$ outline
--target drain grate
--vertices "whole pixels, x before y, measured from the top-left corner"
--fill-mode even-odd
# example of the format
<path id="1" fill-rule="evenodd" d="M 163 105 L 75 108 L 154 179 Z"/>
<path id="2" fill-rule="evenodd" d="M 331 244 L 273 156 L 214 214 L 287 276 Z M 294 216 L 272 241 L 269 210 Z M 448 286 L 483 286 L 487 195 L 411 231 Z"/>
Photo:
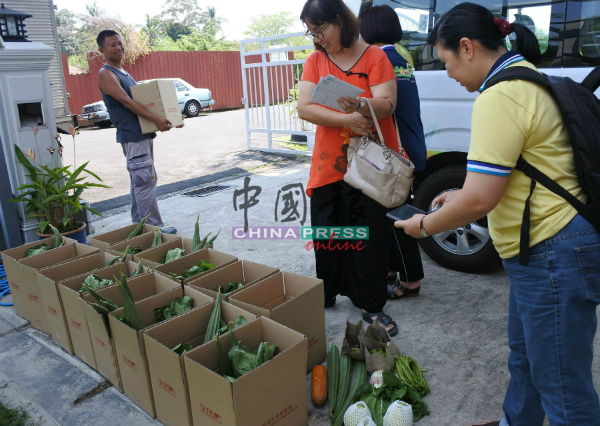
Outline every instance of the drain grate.
<path id="1" fill-rule="evenodd" d="M 188 196 L 199 197 L 203 197 L 235 187 L 235 185 L 213 185 L 215 186 L 210 186 L 203 188 L 198 189 L 183 193 L 182 195 Z"/>

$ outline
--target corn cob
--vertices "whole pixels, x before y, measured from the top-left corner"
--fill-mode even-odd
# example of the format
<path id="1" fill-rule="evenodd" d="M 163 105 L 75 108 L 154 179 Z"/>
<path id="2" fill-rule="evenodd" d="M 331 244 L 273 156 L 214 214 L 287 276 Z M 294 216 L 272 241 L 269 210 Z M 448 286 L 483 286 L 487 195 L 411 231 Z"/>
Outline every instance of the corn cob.
<path id="1" fill-rule="evenodd" d="M 197 251 L 201 248 L 200 245 L 199 224 L 199 215 L 198 213 L 197 219 L 195 225 L 194 233 L 192 243 L 192 247 L 191 251 L 192 253 Z"/>
<path id="2" fill-rule="evenodd" d="M 126 240 L 128 240 L 132 238 L 141 234 L 143 230 L 145 224 L 148 218 L 151 214 L 150 212 L 149 214 L 142 219 L 126 238 Z"/>
<path id="3" fill-rule="evenodd" d="M 162 236 L 162 232 L 160 228 L 156 231 L 156 233 L 154 239 L 152 243 L 151 248 L 157 247 L 157 246 L 162 244 L 163 243 Z"/>
<path id="4" fill-rule="evenodd" d="M 217 334 L 219 327 L 221 319 L 221 293 L 219 292 L 216 298 L 215 302 L 215 306 L 211 315 L 207 329 L 204 344 L 214 339 Z"/>
<path id="5" fill-rule="evenodd" d="M 220 227 L 219 230 L 217 234 L 207 242 L 205 246 L 201 248 L 203 248 L 209 247 L 211 246 L 218 236 L 220 232 Z"/>
<path id="6" fill-rule="evenodd" d="M 96 298 L 101 305 L 110 311 L 114 310 L 119 308 L 120 306 L 115 303 L 111 300 L 101 295 L 91 288 L 84 284 L 82 287 L 83 287 L 95 298 Z"/>
<path id="7" fill-rule="evenodd" d="M 116 255 L 113 259 L 108 262 L 106 266 L 111 266 L 117 262 L 120 258 L 117 256 Z"/>
<path id="8" fill-rule="evenodd" d="M 138 331 L 144 328 L 143 322 L 134 304 L 133 298 L 129 289 L 127 285 L 125 276 L 122 276 L 120 283 L 117 281 L 117 285 L 121 294 L 123 301 L 125 317 L 130 326 L 137 331 Z"/>

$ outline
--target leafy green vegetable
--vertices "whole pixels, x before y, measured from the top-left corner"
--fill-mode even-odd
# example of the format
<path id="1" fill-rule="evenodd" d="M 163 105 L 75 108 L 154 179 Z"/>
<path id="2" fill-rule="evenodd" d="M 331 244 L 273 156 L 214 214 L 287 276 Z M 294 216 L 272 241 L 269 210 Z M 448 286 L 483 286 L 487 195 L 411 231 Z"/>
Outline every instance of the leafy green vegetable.
<path id="1" fill-rule="evenodd" d="M 199 274 L 215 267 L 215 265 L 211 263 L 207 260 L 201 260 L 195 265 L 187 270 L 184 271 L 182 275 L 178 275 L 170 272 L 170 276 L 181 281 Z"/>
<path id="2" fill-rule="evenodd" d="M 154 309 L 156 317 L 156 322 L 160 322 L 178 315 L 183 313 L 192 309 L 194 301 L 194 299 L 188 296 L 175 298 L 169 305 Z"/>
<path id="3" fill-rule="evenodd" d="M 421 396 L 425 396 L 430 390 L 429 386 L 421 373 L 426 370 L 421 370 L 417 363 L 411 358 L 407 356 L 398 355 L 395 356 L 396 364 L 395 372 L 407 385 L 418 392 Z"/>
<path id="4" fill-rule="evenodd" d="M 79 291 L 79 293 L 83 293 L 88 292 L 90 287 L 93 290 L 110 285 L 114 283 L 111 279 L 102 279 L 98 276 L 94 274 L 90 274 L 90 275 L 86 277 L 82 284 L 82 287 Z"/>
<path id="5" fill-rule="evenodd" d="M 42 244 L 35 246 L 28 249 L 25 254 L 24 257 L 31 257 L 51 249 L 47 244 Z"/>
<path id="6" fill-rule="evenodd" d="M 140 257 L 140 260 L 139 260 L 136 268 L 132 275 L 132 277 L 134 277 L 143 273 L 143 265 Z"/>
<path id="7" fill-rule="evenodd" d="M 157 247 L 157 246 L 162 244 L 163 243 L 162 236 L 162 232 L 160 228 L 156 231 L 151 247 L 152 248 Z"/>
<path id="8" fill-rule="evenodd" d="M 116 256 L 108 262 L 106 266 L 111 266 L 117 262 L 120 258 Z"/>
<path id="9" fill-rule="evenodd" d="M 54 248 L 57 248 L 65 244 L 65 242 L 63 241 L 59 231 L 53 225 L 49 224 L 50 227 L 54 235 Z"/>
<path id="10" fill-rule="evenodd" d="M 233 329 L 234 329 L 242 325 L 247 323 L 247 321 L 244 317 L 240 315 L 238 317 L 233 325 Z M 218 330 L 216 334 L 218 335 L 222 335 L 228 332 L 228 325 L 221 321 L 222 325 L 222 327 Z"/>
<path id="11" fill-rule="evenodd" d="M 219 287 L 218 291 L 222 293 L 223 294 L 227 294 L 243 287 L 243 284 L 240 282 L 233 282 L 233 281 L 228 283 L 228 285 L 224 288 L 220 286 Z"/>
<path id="12" fill-rule="evenodd" d="M 175 249 L 168 250 L 166 255 L 162 258 L 160 263 L 164 264 L 178 259 L 181 258 L 185 250 L 180 248 L 173 248 Z"/>
<path id="13" fill-rule="evenodd" d="M 383 379 L 383 383 L 378 389 L 368 383 L 363 384 L 358 388 L 353 401 L 362 401 L 368 406 L 374 422 L 379 426 L 383 426 L 383 418 L 389 406 L 396 400 L 401 400 L 411 405 L 413 412 L 413 420 L 417 421 L 429 413 L 427 409 L 427 404 L 423 402 L 418 392 L 410 387 L 394 374 L 388 371 L 382 373 Z"/>
<path id="14" fill-rule="evenodd" d="M 131 248 L 129 246 L 125 249 L 121 250 L 122 253 L 125 253 L 125 255 L 130 254 L 136 254 L 141 252 L 142 250 L 139 246 L 135 246 Z"/>
<path id="15" fill-rule="evenodd" d="M 172 349 L 175 352 L 181 355 L 191 350 L 192 350 L 193 346 L 188 343 L 182 343 L 180 344 L 179 344 Z"/>
<path id="16" fill-rule="evenodd" d="M 196 220 L 192 242 L 192 247 L 191 251 L 192 253 L 205 248 L 209 247 L 216 239 L 220 232 L 220 228 L 216 235 L 208 241 L 208 237 L 212 234 L 211 233 L 207 234 L 204 239 L 200 240 L 199 227 L 199 214 Z"/>
<path id="17" fill-rule="evenodd" d="M 377 348 L 370 350 L 370 353 L 373 354 L 380 354 L 384 356 L 386 356 L 386 352 L 387 353 L 385 348 Z"/>
<path id="18" fill-rule="evenodd" d="M 124 311 L 124 315 L 120 316 L 117 316 L 117 318 L 137 331 L 141 330 L 145 327 L 140 315 L 135 307 L 132 294 L 128 286 L 126 281 L 126 277 L 122 274 L 120 282 L 116 281 L 123 300 Z"/>

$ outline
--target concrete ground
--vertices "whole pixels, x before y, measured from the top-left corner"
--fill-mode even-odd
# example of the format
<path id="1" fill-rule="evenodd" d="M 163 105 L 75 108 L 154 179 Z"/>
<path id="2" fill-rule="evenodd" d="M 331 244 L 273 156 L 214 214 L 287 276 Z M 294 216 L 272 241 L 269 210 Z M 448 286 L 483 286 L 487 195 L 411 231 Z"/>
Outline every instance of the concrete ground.
<path id="1" fill-rule="evenodd" d="M 454 426 L 478 420 L 497 419 L 502 415 L 502 401 L 508 378 L 506 363 L 508 352 L 505 328 L 509 285 L 506 273 L 502 269 L 479 275 L 461 273 L 442 268 L 423 255 L 425 277 L 420 297 L 403 300 L 389 301 L 385 309 L 398 323 L 400 331 L 393 339 L 403 353 L 413 357 L 424 370 L 432 391 L 425 399 L 431 414 L 418 422 L 419 426 Z M 0 402 L 23 403 L 36 410 L 46 424 L 79 425 L 143 425 L 158 424 L 112 387 L 102 389 L 103 378 L 75 358 L 68 355 L 46 336 L 32 329 L 8 308 L 0 307 L 0 387 L 7 381 L 8 387 L 0 392 Z M 177 195 L 158 201 L 164 220 L 177 228 L 179 236 L 192 237 L 196 214 L 200 213 L 201 235 L 221 228 L 221 234 L 215 243 L 215 248 L 247 260 L 258 262 L 295 273 L 314 276 L 314 255 L 304 248 L 305 240 L 237 240 L 232 238 L 232 227 L 244 225 L 243 212 L 233 208 L 233 193 L 244 186 L 244 177 L 221 182 L 236 187 L 202 198 Z M 284 185 L 308 182 L 308 164 L 302 164 L 251 175 L 250 185 L 260 186 L 259 203 L 248 210 L 249 226 L 300 226 L 299 222 L 279 223 L 275 221 L 274 213 L 278 192 Z M 345 298 L 340 298 L 335 307 L 325 311 L 328 344 L 334 343 L 341 347 L 346 321 L 357 323 L 361 313 Z M 97 233 L 102 233 L 130 224 L 129 212 L 118 212 L 95 222 Z M 309 426 L 324 426 L 329 424 L 326 408 L 314 408 L 309 401 Z M 80 395 L 94 389 L 99 392 L 74 406 L 73 402 Z M 600 384 L 600 362 L 597 357 L 593 369 L 597 389 Z M 600 351 L 600 341 L 597 337 L 595 344 L 596 352 Z"/>

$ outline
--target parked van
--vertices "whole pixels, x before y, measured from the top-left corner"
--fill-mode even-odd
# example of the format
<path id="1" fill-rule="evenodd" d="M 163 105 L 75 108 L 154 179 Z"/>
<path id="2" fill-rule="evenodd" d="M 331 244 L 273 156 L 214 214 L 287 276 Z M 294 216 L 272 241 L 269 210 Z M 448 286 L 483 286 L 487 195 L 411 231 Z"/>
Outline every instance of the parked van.
<path id="1" fill-rule="evenodd" d="M 415 75 L 419 91 L 428 156 L 426 169 L 416 175 L 414 205 L 423 210 L 430 210 L 431 201 L 442 192 L 462 187 L 466 174 L 466 161 L 470 138 L 470 127 L 473 102 L 478 93 L 469 93 L 454 80 L 448 77 L 434 47 L 427 45 L 426 39 L 440 17 L 461 1 L 451 0 L 373 0 L 374 5 L 388 4 L 397 12 L 403 31 L 402 45 L 409 51 L 414 61 Z M 491 10 L 495 16 L 527 25 L 538 38 L 543 61 L 537 66 L 545 74 L 567 76 L 579 82 L 596 66 L 600 64 L 600 0 L 569 0 L 565 1 L 539 0 L 471 0 Z M 422 248 L 434 261 L 448 268 L 469 272 L 485 271 L 500 261 L 489 237 L 487 218 L 427 239 L 419 240 Z M 506 40 L 507 48 L 511 50 L 511 35 Z"/>

